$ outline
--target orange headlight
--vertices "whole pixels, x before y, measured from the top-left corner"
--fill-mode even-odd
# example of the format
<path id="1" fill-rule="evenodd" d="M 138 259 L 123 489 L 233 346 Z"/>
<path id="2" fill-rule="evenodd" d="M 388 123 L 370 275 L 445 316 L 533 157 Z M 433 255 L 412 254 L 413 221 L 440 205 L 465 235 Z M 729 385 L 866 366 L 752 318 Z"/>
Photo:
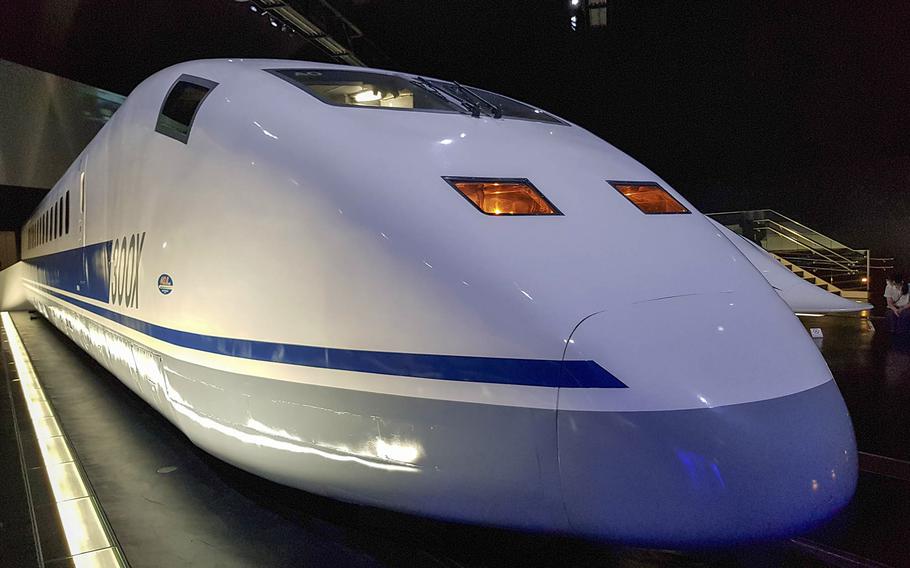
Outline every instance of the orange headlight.
<path id="1" fill-rule="evenodd" d="M 443 177 L 446 181 L 456 189 L 478 209 L 482 212 L 489 215 L 561 215 L 560 211 L 551 203 L 526 179 L 490 179 Z"/>
<path id="2" fill-rule="evenodd" d="M 625 182 L 609 181 L 608 183 L 646 214 L 672 214 L 691 213 L 687 209 L 665 190 L 657 184 L 652 182 Z"/>

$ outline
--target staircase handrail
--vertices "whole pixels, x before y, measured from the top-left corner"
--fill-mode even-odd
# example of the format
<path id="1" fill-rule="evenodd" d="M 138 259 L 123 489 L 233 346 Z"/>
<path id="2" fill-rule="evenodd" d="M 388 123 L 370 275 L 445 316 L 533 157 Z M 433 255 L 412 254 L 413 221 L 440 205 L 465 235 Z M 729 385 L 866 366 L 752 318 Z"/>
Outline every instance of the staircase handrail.
<path id="1" fill-rule="evenodd" d="M 856 262 L 856 260 L 851 259 L 837 252 L 823 244 L 815 240 L 810 237 L 783 225 L 771 219 L 760 219 L 755 222 L 767 223 L 771 223 L 790 233 L 806 240 L 820 248 L 838 257 L 847 262 Z M 865 261 L 865 255 L 857 251 L 853 251 L 860 255 L 861 255 Z M 814 251 L 816 247 L 805 247 Z M 848 250 L 854 250 L 847 247 L 843 247 Z"/>
<path id="2" fill-rule="evenodd" d="M 790 223 L 794 224 L 806 230 L 806 232 L 813 233 L 833 242 L 838 244 L 842 248 L 860 254 L 862 252 L 845 245 L 834 239 L 793 219 L 774 210 L 768 209 L 768 211 Z"/>
<path id="3" fill-rule="evenodd" d="M 868 251 L 857 250 L 845 245 L 834 239 L 795 220 L 772 209 L 766 208 L 761 209 L 732 211 L 727 211 L 715 213 L 710 213 L 709 216 L 730 215 L 752 213 L 769 213 L 795 225 L 802 227 L 808 232 L 816 234 L 840 245 L 843 249 L 851 251 L 864 256 Z"/>
<path id="4" fill-rule="evenodd" d="M 792 242 L 798 246 L 802 247 L 815 253 L 836 265 L 849 272 L 854 272 L 857 270 L 851 267 L 845 266 L 841 263 L 828 257 L 822 253 L 816 250 L 811 248 L 787 235 L 784 234 L 772 227 L 763 227 L 764 229 L 772 231 L 776 233 L 781 237 Z"/>

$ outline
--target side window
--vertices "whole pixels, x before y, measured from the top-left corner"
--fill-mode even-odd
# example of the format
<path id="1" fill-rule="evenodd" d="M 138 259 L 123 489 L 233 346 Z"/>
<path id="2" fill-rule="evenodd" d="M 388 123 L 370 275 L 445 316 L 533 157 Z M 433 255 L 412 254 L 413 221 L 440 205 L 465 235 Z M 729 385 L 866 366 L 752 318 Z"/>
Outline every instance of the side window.
<path id="1" fill-rule="evenodd" d="M 181 75 L 166 96 L 159 113 L 155 130 L 160 133 L 184 143 L 187 143 L 194 118 L 200 105 L 208 94 L 218 84 L 208 80 L 188 75 Z"/>

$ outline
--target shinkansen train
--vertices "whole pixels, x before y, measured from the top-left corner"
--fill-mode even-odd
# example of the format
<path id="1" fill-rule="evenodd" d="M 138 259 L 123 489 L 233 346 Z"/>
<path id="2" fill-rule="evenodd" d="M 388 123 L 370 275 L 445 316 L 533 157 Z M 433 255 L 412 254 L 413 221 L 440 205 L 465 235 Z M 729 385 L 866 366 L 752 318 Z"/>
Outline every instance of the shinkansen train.
<path id="1" fill-rule="evenodd" d="M 793 311 L 799 309 L 853 310 L 861 307 L 802 282 L 736 235 L 710 221 L 653 172 L 581 127 L 545 111 L 486 90 L 404 73 L 294 61 L 232 59 L 188 62 L 164 70 L 143 81 L 60 179 L 23 228 L 22 286 L 30 304 L 206 452 L 266 479 L 337 499 L 448 520 L 659 546 L 699 546 L 784 537 L 824 522 L 849 502 L 857 481 L 857 454 L 849 415 L 825 362 Z"/>

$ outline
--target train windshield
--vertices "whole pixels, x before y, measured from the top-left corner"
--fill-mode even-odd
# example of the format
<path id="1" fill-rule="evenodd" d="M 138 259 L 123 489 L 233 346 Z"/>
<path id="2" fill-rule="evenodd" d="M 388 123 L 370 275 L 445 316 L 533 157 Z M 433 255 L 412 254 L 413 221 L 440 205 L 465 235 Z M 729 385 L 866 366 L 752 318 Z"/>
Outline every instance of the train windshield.
<path id="1" fill-rule="evenodd" d="M 482 114 L 498 118 L 515 118 L 563 125 L 567 123 L 539 109 L 496 93 L 472 87 L 466 87 L 457 83 L 419 77 L 409 78 L 395 75 L 356 70 L 334 69 L 275 69 L 268 72 L 291 83 L 322 101 L 335 106 L 375 107 L 408 110 L 469 113 L 478 116 Z"/>
<path id="2" fill-rule="evenodd" d="M 428 80 L 432 85 L 449 96 L 464 100 L 470 105 L 476 105 L 480 111 L 493 115 L 500 115 L 507 118 L 514 118 L 559 124 L 567 124 L 561 120 L 541 110 L 502 95 L 481 89 L 463 86 L 455 82 L 449 82 L 437 80 Z"/>
<path id="3" fill-rule="evenodd" d="M 269 72 L 295 85 L 328 104 L 339 106 L 375 107 L 408 110 L 421 110 L 443 112 L 466 112 L 462 106 L 444 96 L 431 87 L 427 88 L 400 76 L 352 70 L 337 70 L 331 69 L 313 70 L 276 69 Z"/>

